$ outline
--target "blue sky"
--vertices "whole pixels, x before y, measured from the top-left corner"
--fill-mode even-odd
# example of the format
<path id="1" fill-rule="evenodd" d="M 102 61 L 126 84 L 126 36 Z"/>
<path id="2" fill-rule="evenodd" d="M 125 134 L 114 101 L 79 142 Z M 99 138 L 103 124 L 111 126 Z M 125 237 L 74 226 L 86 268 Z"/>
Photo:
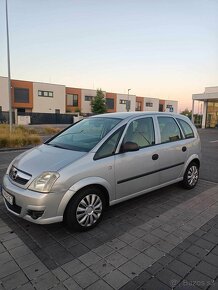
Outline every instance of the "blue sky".
<path id="1" fill-rule="evenodd" d="M 218 0 L 210 0 L 109 0 L 8 0 L 11 60 L 11 70 L 12 78 L 65 84 L 69 86 L 87 88 L 101 88 L 105 90 L 114 92 L 127 93 L 128 88 L 132 89 L 131 93 L 140 96 L 147 96 L 178 100 L 180 104 L 180 109 L 187 107 L 191 108 L 191 94 L 203 91 L 205 86 L 211 86 L 218 85 Z M 5 0 L 0 0 L 0 75 L 7 76 L 5 12 Z"/>

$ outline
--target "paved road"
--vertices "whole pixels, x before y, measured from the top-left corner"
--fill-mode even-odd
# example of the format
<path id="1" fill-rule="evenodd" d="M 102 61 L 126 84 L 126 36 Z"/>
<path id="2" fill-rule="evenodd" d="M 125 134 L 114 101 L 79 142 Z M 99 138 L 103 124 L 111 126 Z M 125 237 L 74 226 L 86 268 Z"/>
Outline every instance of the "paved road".
<path id="1" fill-rule="evenodd" d="M 97 228 L 85 233 L 77 233 L 69 230 L 62 223 L 43 226 L 33 224 L 18 218 L 8 213 L 0 197 L 0 289 L 18 289 L 22 290 L 45 289 L 71 289 L 75 290 L 84 289 L 90 290 L 131 289 L 160 290 L 169 289 L 218 289 L 218 170 L 217 154 L 218 150 L 218 137 L 218 131 L 208 130 L 200 131 L 203 155 L 201 170 L 201 179 L 194 190 L 184 190 L 176 184 L 112 207 L 107 211 L 102 222 Z M 1 177 L 9 163 L 19 152 L 0 152 L 1 167 L 0 171 Z"/>

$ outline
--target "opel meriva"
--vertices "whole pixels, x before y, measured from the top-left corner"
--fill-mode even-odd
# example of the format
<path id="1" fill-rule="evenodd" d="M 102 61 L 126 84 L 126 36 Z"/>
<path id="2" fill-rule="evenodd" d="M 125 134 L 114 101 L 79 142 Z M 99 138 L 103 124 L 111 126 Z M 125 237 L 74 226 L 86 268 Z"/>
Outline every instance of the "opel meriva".
<path id="1" fill-rule="evenodd" d="M 194 188 L 199 178 L 200 156 L 200 140 L 196 129 L 186 116 L 167 113 L 141 112 L 115 113 L 93 116 L 74 124 L 41 145 L 30 150 L 15 158 L 9 166 L 3 180 L 2 193 L 6 207 L 12 213 L 29 221 L 40 224 L 45 224 L 64 221 L 70 226 L 78 230 L 84 230 L 91 229 L 99 223 L 106 207 L 174 183 L 181 182 L 188 189 Z"/>

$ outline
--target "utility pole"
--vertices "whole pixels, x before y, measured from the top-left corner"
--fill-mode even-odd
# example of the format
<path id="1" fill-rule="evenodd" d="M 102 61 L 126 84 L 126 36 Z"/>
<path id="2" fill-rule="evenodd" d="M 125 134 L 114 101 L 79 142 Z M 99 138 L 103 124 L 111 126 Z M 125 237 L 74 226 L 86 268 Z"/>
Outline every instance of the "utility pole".
<path id="1" fill-rule="evenodd" d="M 12 107 L 11 90 L 11 81 L 10 64 L 10 54 L 9 39 L 9 35 L 8 18 L 8 9 L 7 0 L 5 0 L 6 6 L 6 24 L 7 40 L 7 53 L 8 69 L 8 86 L 9 102 L 9 120 L 10 134 L 12 131 Z"/>
<path id="2" fill-rule="evenodd" d="M 128 89 L 128 100 L 126 104 L 126 109 L 128 113 L 130 109 L 130 104 L 129 95 L 129 91 L 132 89 Z"/>

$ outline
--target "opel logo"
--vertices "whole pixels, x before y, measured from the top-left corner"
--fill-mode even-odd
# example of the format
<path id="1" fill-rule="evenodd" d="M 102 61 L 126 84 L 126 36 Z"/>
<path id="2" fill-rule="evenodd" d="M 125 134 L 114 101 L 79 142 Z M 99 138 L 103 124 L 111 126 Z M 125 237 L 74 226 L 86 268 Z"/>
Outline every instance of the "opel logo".
<path id="1" fill-rule="evenodd" d="M 13 169 L 12 174 L 12 179 L 15 180 L 16 180 L 17 176 L 17 172 L 18 174 L 17 170 Z"/>

